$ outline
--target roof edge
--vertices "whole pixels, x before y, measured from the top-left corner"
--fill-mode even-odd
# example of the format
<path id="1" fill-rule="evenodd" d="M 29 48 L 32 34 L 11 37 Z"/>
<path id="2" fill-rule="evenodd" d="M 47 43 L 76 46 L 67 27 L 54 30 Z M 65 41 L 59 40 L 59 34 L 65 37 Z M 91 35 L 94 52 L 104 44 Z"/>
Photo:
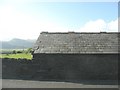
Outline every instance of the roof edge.
<path id="1" fill-rule="evenodd" d="M 74 31 L 70 32 L 72 31 L 68 32 L 44 32 L 44 31 L 39 34 L 119 34 L 120 32 L 72 32 Z"/>
<path id="2" fill-rule="evenodd" d="M 119 52 L 102 52 L 104 53 L 97 52 L 93 52 L 95 53 L 91 52 L 93 53 L 87 52 L 85 53 L 32 53 L 35 54 L 69 54 L 67 55 L 76 54 L 96 54 L 94 55 L 98 54 L 102 54 L 100 55 L 105 54 L 120 54 Z"/>

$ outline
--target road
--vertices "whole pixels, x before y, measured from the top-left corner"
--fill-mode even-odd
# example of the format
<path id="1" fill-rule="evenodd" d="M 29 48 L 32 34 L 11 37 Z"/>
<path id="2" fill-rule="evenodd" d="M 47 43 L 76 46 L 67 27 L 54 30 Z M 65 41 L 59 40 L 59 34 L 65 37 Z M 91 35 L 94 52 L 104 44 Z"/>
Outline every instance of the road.
<path id="1" fill-rule="evenodd" d="M 6 79 L 2 80 L 2 88 L 118 88 L 118 85 L 87 85 L 76 83 L 70 83 L 66 82 L 68 83 L 64 82 L 53 82 L 39 81 L 35 81 L 21 80 L 11 80 Z"/>

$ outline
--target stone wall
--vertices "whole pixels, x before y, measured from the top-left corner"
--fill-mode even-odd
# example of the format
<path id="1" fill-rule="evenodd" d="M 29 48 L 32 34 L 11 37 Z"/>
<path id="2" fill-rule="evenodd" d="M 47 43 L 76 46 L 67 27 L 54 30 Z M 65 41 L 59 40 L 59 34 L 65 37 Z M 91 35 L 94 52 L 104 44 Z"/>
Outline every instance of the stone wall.
<path id="1" fill-rule="evenodd" d="M 27 60 L 19 59 L 21 60 L 9 59 L 3 59 L 2 62 L 2 73 L 3 73 L 2 75 L 4 79 L 19 79 L 38 80 L 44 80 L 67 81 L 72 81 L 91 80 L 117 80 L 118 78 L 118 55 L 116 54 L 36 54 L 33 56 L 33 60 Z"/>
<path id="2" fill-rule="evenodd" d="M 84 80 L 117 80 L 118 76 L 118 55 L 116 54 L 41 54 L 39 55 L 35 54 L 33 58 L 35 57 L 35 61 L 40 64 L 40 69 L 39 74 L 42 73 L 43 75 L 40 79 L 50 79 L 67 80 L 75 81 Z"/>
<path id="3" fill-rule="evenodd" d="M 30 76 L 28 75 L 31 74 L 31 71 L 30 71 L 32 67 L 32 61 L 25 59 L 18 59 L 18 60 L 11 58 L 13 59 L 5 58 L 3 59 L 2 60 L 2 78 L 5 79 L 26 79 Z"/>

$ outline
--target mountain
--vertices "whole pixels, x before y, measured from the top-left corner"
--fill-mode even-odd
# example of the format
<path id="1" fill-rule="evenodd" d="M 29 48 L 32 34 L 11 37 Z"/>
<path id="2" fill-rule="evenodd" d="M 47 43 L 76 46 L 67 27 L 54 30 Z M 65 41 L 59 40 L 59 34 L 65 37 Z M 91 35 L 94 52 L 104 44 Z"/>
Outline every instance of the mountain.
<path id="1" fill-rule="evenodd" d="M 2 45 L 2 49 L 19 49 L 32 48 L 36 40 L 25 40 L 16 38 L 14 39 L 13 39 L 9 41 L 0 41 L 0 45 Z"/>

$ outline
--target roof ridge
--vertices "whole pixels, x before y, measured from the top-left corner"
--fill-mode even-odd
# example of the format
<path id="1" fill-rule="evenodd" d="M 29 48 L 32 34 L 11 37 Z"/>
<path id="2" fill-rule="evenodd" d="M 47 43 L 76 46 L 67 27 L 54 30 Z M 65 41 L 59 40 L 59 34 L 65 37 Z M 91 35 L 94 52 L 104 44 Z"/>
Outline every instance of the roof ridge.
<path id="1" fill-rule="evenodd" d="M 44 31 L 39 34 L 119 34 L 120 32 L 76 32 L 72 31 L 71 33 L 71 31 L 65 32 L 44 32 Z"/>

